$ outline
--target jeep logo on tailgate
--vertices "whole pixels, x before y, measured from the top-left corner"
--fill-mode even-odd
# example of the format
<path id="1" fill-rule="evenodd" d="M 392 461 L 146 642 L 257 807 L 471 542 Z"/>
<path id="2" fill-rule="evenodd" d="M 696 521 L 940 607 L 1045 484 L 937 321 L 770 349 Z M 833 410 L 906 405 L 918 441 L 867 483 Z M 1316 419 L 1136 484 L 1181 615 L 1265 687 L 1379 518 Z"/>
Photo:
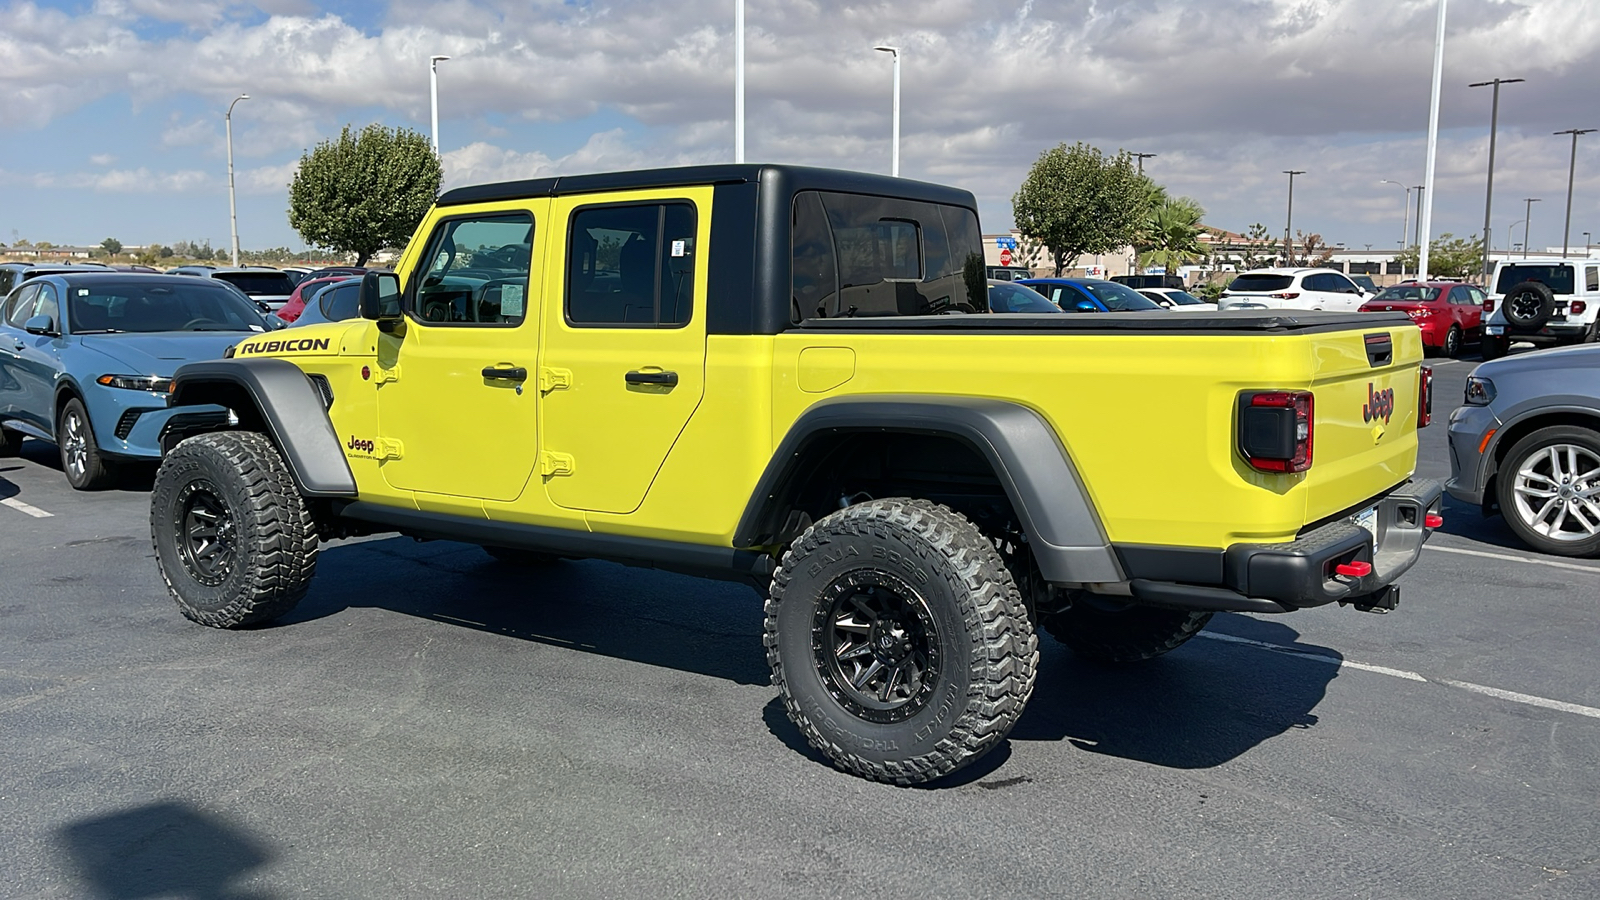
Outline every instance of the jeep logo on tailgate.
<path id="1" fill-rule="evenodd" d="M 1394 389 L 1390 388 L 1375 391 L 1373 384 L 1369 382 L 1368 388 L 1369 394 L 1369 400 L 1363 408 L 1363 418 L 1365 422 L 1372 422 L 1381 418 L 1387 425 L 1395 409 Z"/>

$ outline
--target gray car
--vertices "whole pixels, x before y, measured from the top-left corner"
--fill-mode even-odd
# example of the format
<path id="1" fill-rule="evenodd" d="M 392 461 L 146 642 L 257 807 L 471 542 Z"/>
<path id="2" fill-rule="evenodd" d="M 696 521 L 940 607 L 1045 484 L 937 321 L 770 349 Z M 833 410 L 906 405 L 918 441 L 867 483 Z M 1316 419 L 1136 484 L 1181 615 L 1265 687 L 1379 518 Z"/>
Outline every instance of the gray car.
<path id="1" fill-rule="evenodd" d="M 1600 556 L 1600 346 L 1581 346 L 1509 357 L 1480 365 L 1467 380 L 1464 405 L 1451 414 L 1448 433 L 1453 475 L 1445 487 L 1453 498 L 1482 507 L 1487 514 L 1498 510 L 1518 537 L 1539 551 L 1568 556 Z"/>

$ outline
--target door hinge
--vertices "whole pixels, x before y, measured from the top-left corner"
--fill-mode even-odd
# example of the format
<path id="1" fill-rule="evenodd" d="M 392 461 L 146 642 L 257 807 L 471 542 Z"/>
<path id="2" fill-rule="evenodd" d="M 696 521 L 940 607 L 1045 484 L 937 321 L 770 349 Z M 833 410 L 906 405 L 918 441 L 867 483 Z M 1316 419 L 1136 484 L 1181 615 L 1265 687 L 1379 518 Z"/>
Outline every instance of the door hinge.
<path id="1" fill-rule="evenodd" d="M 379 367 L 374 370 L 372 379 L 375 384 L 382 384 L 388 382 L 398 381 L 400 377 L 400 368 L 398 365 L 392 368 L 383 368 Z"/>
<path id="2" fill-rule="evenodd" d="M 570 389 L 572 385 L 572 374 L 570 370 L 562 368 L 541 367 L 539 371 L 539 388 L 542 393 L 548 393 L 560 389 Z"/>
<path id="3" fill-rule="evenodd" d="M 400 459 L 403 455 L 403 444 L 399 439 L 377 438 L 374 443 L 373 455 L 379 459 Z"/>
<path id="4" fill-rule="evenodd" d="M 575 458 L 570 454 L 549 451 L 545 451 L 541 453 L 540 471 L 542 476 L 571 476 L 575 470 Z"/>

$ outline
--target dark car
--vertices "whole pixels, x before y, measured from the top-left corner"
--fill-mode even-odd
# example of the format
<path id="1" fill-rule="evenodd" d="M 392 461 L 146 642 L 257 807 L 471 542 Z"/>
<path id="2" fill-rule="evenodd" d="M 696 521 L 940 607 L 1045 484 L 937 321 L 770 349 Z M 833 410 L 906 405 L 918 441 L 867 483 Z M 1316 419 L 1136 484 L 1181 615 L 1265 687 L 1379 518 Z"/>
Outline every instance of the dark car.
<path id="1" fill-rule="evenodd" d="M 1007 266 L 986 266 L 987 279 L 1012 282 L 1024 280 L 1033 277 L 1033 273 L 1031 269 L 1025 267 Z"/>
<path id="2" fill-rule="evenodd" d="M 1017 282 L 1035 290 L 1066 312 L 1093 312 L 1164 311 L 1162 307 L 1131 288 L 1108 280 L 1065 278 L 1039 278 Z"/>
<path id="3" fill-rule="evenodd" d="M 1458 355 L 1464 343 L 1480 341 L 1482 333 L 1483 302 L 1487 298 L 1482 289 L 1464 282 L 1405 283 L 1386 288 L 1358 309 L 1363 312 L 1404 311 L 1421 330 L 1425 349 L 1440 352 L 1443 356 L 1453 358 Z"/>
<path id="4" fill-rule="evenodd" d="M 1372 294 L 1377 294 L 1380 290 L 1370 275 L 1348 275 L 1349 279 L 1355 283 L 1365 292 Z"/>
<path id="5" fill-rule="evenodd" d="M 1147 288 L 1170 288 L 1182 290 L 1186 287 L 1183 277 L 1167 274 L 1155 275 L 1130 275 L 1114 276 L 1108 280 L 1137 290 Z"/>
<path id="6" fill-rule="evenodd" d="M 24 281 L 43 275 L 82 272 L 106 271 L 107 267 L 101 264 L 51 264 L 13 262 L 0 264 L 0 296 L 4 296 Z"/>

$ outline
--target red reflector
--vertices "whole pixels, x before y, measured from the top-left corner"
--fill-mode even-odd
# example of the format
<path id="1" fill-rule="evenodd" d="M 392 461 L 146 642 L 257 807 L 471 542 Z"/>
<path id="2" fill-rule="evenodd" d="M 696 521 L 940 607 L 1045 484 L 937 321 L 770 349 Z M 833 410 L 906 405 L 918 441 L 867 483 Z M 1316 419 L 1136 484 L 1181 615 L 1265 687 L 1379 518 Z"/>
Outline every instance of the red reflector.
<path id="1" fill-rule="evenodd" d="M 1424 523 L 1426 527 L 1436 529 L 1440 527 L 1444 524 L 1444 520 L 1442 516 L 1435 514 L 1427 514 L 1424 519 Z"/>
<path id="2" fill-rule="evenodd" d="M 1354 561 L 1335 566 L 1335 572 L 1341 575 L 1356 577 L 1364 577 L 1368 575 L 1372 572 L 1372 564 L 1361 561 Z"/>

